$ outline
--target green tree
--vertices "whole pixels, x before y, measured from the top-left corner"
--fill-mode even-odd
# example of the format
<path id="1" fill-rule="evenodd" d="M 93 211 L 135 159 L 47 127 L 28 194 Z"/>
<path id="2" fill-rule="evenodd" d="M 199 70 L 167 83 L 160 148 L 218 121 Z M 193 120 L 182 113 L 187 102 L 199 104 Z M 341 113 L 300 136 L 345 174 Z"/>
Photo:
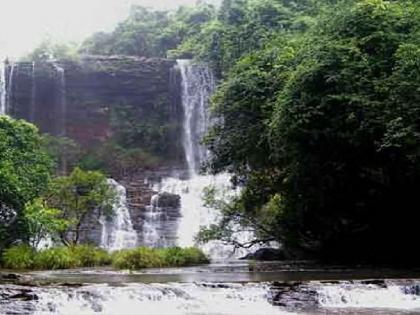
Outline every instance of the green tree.
<path id="1" fill-rule="evenodd" d="M 214 108 L 216 115 L 223 118 L 208 136 L 207 142 L 214 155 L 209 167 L 215 172 L 226 170 L 233 172 L 237 183 L 244 187 L 239 201 L 228 215 L 228 219 L 244 216 L 259 223 L 268 222 L 268 234 L 283 242 L 287 248 L 324 257 L 379 260 L 414 258 L 415 234 L 417 221 L 416 198 L 420 185 L 419 152 L 419 94 L 420 72 L 418 55 L 419 47 L 420 7 L 418 1 L 403 1 L 359 0 L 334 5 L 318 16 L 318 23 L 303 35 L 293 34 L 273 41 L 263 49 L 241 59 L 216 95 Z M 398 244 L 398 248 L 389 248 L 390 243 Z M 257 234 L 265 232 L 257 226 Z"/>
<path id="2" fill-rule="evenodd" d="M 49 182 L 52 162 L 47 153 L 42 149 L 41 142 L 41 138 L 35 126 L 20 120 L 14 120 L 5 116 L 0 116 L 0 224 L 0 250 L 15 240 L 28 240 L 28 234 L 24 220 L 23 213 L 24 205 L 30 201 L 37 197 L 45 191 Z"/>
<path id="3" fill-rule="evenodd" d="M 23 212 L 28 231 L 30 238 L 30 244 L 33 248 L 37 248 L 41 241 L 50 237 L 53 239 L 58 234 L 63 232 L 67 229 L 69 222 L 61 218 L 62 214 L 60 210 L 47 207 L 41 198 L 38 198 L 33 201 L 26 204 Z"/>
<path id="4" fill-rule="evenodd" d="M 45 133 L 42 137 L 42 144 L 45 149 L 54 160 L 57 174 L 66 174 L 68 169 L 73 169 L 79 162 L 82 156 L 82 150 L 79 144 L 78 144 L 72 139 L 65 137 L 55 137 Z"/>
<path id="5" fill-rule="evenodd" d="M 75 245 L 79 243 L 81 229 L 85 219 L 95 210 L 99 210 L 108 215 L 112 215 L 112 207 L 115 197 L 115 192 L 112 186 L 109 185 L 105 176 L 101 173 L 97 171 L 84 171 L 77 167 L 67 176 L 58 177 L 53 180 L 45 197 L 46 202 L 48 207 L 58 209 L 63 213 L 61 218 L 69 222 L 67 229 L 60 234 L 62 242 L 66 245 Z"/>

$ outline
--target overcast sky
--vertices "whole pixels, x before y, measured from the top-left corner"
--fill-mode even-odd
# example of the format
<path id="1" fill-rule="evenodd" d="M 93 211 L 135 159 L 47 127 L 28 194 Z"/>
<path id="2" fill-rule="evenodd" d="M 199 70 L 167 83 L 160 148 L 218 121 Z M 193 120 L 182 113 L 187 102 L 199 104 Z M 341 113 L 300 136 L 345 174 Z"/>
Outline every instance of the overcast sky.
<path id="1" fill-rule="evenodd" d="M 137 4 L 162 9 L 173 8 L 181 4 L 194 4 L 197 0 L 0 0 L 0 56 L 18 57 L 28 52 L 43 40 L 50 39 L 63 42 L 72 41 L 80 41 L 96 31 L 109 31 L 128 14 L 129 7 L 133 4 Z"/>

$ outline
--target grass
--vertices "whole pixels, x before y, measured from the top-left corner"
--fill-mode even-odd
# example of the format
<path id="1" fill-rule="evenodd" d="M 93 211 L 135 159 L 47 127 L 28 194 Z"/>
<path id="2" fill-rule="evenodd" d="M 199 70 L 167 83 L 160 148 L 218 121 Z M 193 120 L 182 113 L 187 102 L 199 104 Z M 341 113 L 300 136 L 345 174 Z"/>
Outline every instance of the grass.
<path id="1" fill-rule="evenodd" d="M 141 247 L 138 248 L 119 251 L 114 253 L 112 261 L 113 266 L 120 269 L 128 269 L 132 270 L 145 268 L 164 267 L 175 267 L 196 265 L 209 263 L 209 260 L 201 250 L 196 248 L 181 248 L 177 247 L 156 249 Z"/>
<path id="2" fill-rule="evenodd" d="M 68 269 L 87 267 L 107 266 L 111 265 L 116 268 L 121 269 L 128 269 L 132 270 L 146 268 L 188 266 L 209 263 L 208 259 L 200 249 L 194 248 L 181 248 L 177 247 L 157 249 L 142 247 L 118 251 L 111 254 L 100 248 L 88 245 L 80 245 L 68 247 L 56 247 L 43 250 L 37 251 L 26 245 L 19 245 L 10 248 L 4 251 L 1 261 L 1 266 L 8 269 L 23 270 L 45 270 Z"/>
<path id="3" fill-rule="evenodd" d="M 5 250 L 2 257 L 2 267 L 9 269 L 24 270 L 30 269 L 41 270 L 71 269 L 73 268 L 103 266 L 111 264 L 111 256 L 104 250 L 93 246 L 85 245 L 81 245 L 69 247 L 56 247 L 43 250 L 37 251 L 26 245 L 18 245 Z"/>

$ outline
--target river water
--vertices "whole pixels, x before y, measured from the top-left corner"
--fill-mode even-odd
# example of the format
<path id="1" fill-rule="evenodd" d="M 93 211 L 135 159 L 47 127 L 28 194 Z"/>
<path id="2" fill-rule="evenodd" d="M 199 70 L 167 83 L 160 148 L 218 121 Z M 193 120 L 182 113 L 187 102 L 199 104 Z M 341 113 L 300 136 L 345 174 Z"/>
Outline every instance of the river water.
<path id="1" fill-rule="evenodd" d="M 381 268 L 360 268 L 354 269 L 334 266 L 326 267 L 300 262 L 290 262 L 250 263 L 246 261 L 214 262 L 204 266 L 181 268 L 151 269 L 136 272 L 118 271 L 111 269 L 89 269 L 35 272 L 24 274 L 31 279 L 24 280 L 17 284 L 0 284 L 0 314 L 97 314 L 120 315 L 142 314 L 247 315 L 296 314 L 367 314 L 380 315 L 403 314 L 420 314 L 420 279 L 420 270 L 396 270 Z M 385 276 L 388 280 L 367 280 L 381 278 Z"/>

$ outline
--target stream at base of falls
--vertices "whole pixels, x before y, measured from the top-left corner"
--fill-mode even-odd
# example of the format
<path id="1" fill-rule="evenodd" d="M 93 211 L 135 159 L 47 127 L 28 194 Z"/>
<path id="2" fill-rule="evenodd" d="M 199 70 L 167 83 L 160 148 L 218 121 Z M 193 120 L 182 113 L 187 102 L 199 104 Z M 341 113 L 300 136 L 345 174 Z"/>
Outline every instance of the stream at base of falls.
<path id="1" fill-rule="evenodd" d="M 40 315 L 54 314 L 71 315 L 83 314 L 132 315 L 138 314 L 147 315 L 161 314 L 178 315 L 261 315 L 304 314 L 311 315 L 324 314 L 371 315 L 420 314 L 420 270 L 396 270 L 384 268 L 351 268 L 335 266 L 326 267 L 304 262 L 267 262 L 229 261 L 200 266 L 179 268 L 149 269 L 131 272 L 114 270 L 110 268 L 51 271 L 40 271 L 21 274 L 18 281 L 0 282 L 0 314 L 9 315 L 15 314 Z M 371 280 L 380 278 L 386 276 L 387 280 Z"/>

